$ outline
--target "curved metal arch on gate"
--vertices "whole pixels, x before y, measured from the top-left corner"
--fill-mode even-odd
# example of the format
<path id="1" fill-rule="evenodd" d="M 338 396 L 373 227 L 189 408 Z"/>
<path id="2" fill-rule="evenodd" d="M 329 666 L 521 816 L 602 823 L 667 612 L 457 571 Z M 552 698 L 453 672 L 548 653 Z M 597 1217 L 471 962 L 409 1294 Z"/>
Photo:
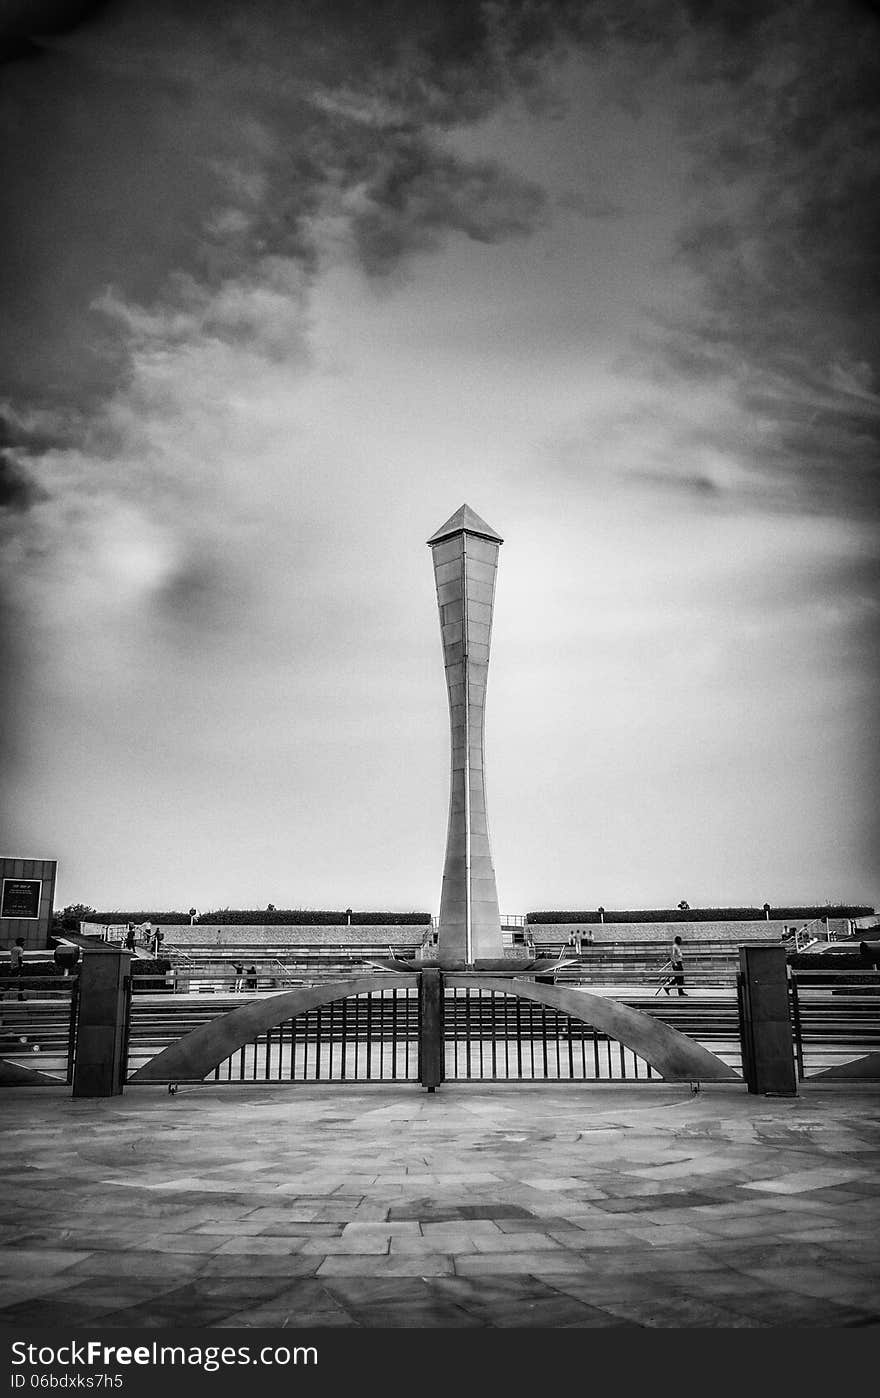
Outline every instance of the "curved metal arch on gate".
<path id="1" fill-rule="evenodd" d="M 339 1000 L 376 991 L 386 990 L 403 981 L 415 988 L 418 984 L 418 976 L 391 976 L 387 974 L 372 974 L 317 986 L 303 987 L 254 1000 L 218 1016 L 188 1033 L 156 1055 L 128 1078 L 128 1083 L 200 1082 L 221 1063 L 260 1036 L 286 1021 Z"/>
<path id="2" fill-rule="evenodd" d="M 502 993 L 543 1005 L 592 1027 L 638 1055 L 665 1081 L 742 1081 L 740 1075 L 719 1057 L 688 1036 L 648 1014 L 613 999 L 570 988 L 540 984 L 525 978 L 450 972 L 443 975 L 444 988 Z M 200 1082 L 234 1054 L 284 1022 L 337 1001 L 395 987 L 418 988 L 421 976 L 381 974 L 363 975 L 259 998 L 211 1019 L 159 1053 L 130 1076 L 128 1083 Z"/>
<path id="3" fill-rule="evenodd" d="M 451 988 L 474 989 L 517 996 L 562 1012 L 597 1029 L 641 1057 L 667 1082 L 708 1081 L 743 1081 L 738 1073 L 716 1055 L 688 1036 L 648 1014 L 615 1000 L 578 989 L 540 984 L 524 978 L 503 979 L 499 977 L 467 973 L 449 973 L 444 977 L 445 985 Z"/>

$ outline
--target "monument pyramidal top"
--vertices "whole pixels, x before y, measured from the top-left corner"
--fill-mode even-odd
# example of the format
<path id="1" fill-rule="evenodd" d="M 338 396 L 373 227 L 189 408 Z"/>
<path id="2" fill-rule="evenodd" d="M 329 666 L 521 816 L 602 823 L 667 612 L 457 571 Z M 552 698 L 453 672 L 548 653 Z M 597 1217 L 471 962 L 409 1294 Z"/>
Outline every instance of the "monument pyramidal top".
<path id="1" fill-rule="evenodd" d="M 470 533 L 499 544 L 504 542 L 500 535 L 467 505 L 463 504 L 426 542 L 432 545 L 463 532 Z"/>

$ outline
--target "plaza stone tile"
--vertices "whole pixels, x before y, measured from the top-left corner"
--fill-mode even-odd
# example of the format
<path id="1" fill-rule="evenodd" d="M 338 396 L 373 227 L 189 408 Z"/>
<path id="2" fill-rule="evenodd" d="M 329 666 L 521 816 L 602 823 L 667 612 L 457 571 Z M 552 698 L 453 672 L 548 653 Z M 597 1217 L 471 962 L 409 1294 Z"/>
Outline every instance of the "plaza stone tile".
<path id="1" fill-rule="evenodd" d="M 150 1088 L 87 1104 L 63 1094 L 4 1093 L 0 1151 L 10 1265 L 29 1258 L 17 1271 L 0 1265 L 0 1311 L 39 1301 L 40 1323 L 96 1316 L 107 1326 L 230 1326 L 234 1316 L 249 1324 L 308 1324 L 311 1315 L 333 1324 L 589 1327 L 872 1324 L 880 1278 L 880 1232 L 875 1191 L 880 1150 L 876 1091 L 826 1090 L 779 1102 L 706 1087 L 699 1097 L 673 1087 L 449 1087 L 429 1099 L 410 1084 L 371 1089 L 327 1088 L 187 1090 L 184 1104 Z M 354 1240 L 357 1221 L 381 1225 L 364 1231 L 385 1249 L 374 1254 Z M 88 1159 L 62 1144 L 88 1129 Z M 50 1151 L 54 1173 L 26 1168 Z M 747 1187 L 795 1180 L 795 1191 Z M 442 1290 L 470 1286 L 470 1303 Z M 191 1251 L 156 1251 L 152 1239 Z M 322 1286 L 333 1301 L 300 1294 Z M 350 1227 L 346 1252 L 331 1251 Z M 348 1306 L 350 1288 L 361 1297 L 356 1311 Z"/>
<path id="2" fill-rule="evenodd" d="M 633 1237 L 641 1239 L 653 1248 L 672 1247 L 679 1247 L 691 1244 L 704 1245 L 707 1241 L 707 1235 L 704 1231 L 687 1225 L 659 1222 L 642 1227 L 633 1223 L 629 1224 L 629 1231 Z"/>
<path id="3" fill-rule="evenodd" d="M 390 1239 L 389 1252 L 393 1255 L 408 1254 L 413 1255 L 443 1252 L 444 1254 L 461 1255 L 477 1252 L 477 1247 L 471 1236 L 465 1233 L 445 1232 L 439 1235 L 401 1235 Z"/>
<path id="4" fill-rule="evenodd" d="M 77 1264 L 85 1261 L 90 1255 L 90 1251 L 63 1250 L 55 1248 L 33 1249 L 18 1247 L 0 1249 L 0 1276 L 25 1278 L 46 1276 L 54 1273 L 65 1272 Z"/>
<path id="5" fill-rule="evenodd" d="M 317 1270 L 317 1275 L 322 1278 L 345 1276 L 350 1277 L 413 1276 L 418 1277 L 432 1275 L 452 1274 L 456 1269 L 455 1260 L 451 1255 L 437 1253 L 389 1254 L 357 1254 L 328 1256 L 322 1260 Z"/>
<path id="6" fill-rule="evenodd" d="M 129 1245 L 139 1251 L 182 1254 L 203 1254 L 212 1252 L 222 1245 L 221 1240 L 215 1236 L 191 1232 L 182 1234 L 172 1233 L 157 1234 L 138 1239 Z"/>
<path id="7" fill-rule="evenodd" d="M 402 1221 L 374 1220 L 364 1219 L 359 1217 L 342 1226 L 342 1236 L 349 1238 L 360 1236 L 378 1237 L 383 1235 L 389 1237 L 395 1236 L 399 1237 L 406 1236 L 420 1235 L 420 1224 L 416 1221 Z"/>
<path id="8" fill-rule="evenodd" d="M 280 1237 L 265 1234 L 230 1238 L 218 1245 L 215 1239 L 215 1253 L 222 1255 L 235 1255 L 256 1256 L 266 1254 L 282 1255 L 303 1252 L 309 1240 L 303 1237 Z M 333 1239 L 321 1239 L 320 1246 L 337 1241 Z"/>
<path id="9" fill-rule="evenodd" d="M 160 1276 L 169 1280 L 190 1278 L 200 1272 L 215 1254 L 174 1254 L 131 1250 L 117 1253 L 113 1262 L 113 1274 L 122 1278 Z M 107 1275 L 108 1265 L 106 1252 L 94 1252 L 75 1264 L 66 1275 L 78 1277 Z"/>
<path id="10" fill-rule="evenodd" d="M 425 1278 L 389 1278 L 406 1288 L 406 1293 L 373 1300 L 366 1299 L 346 1302 L 352 1317 L 352 1323 L 360 1327 L 429 1329 L 434 1328 L 482 1328 L 482 1321 L 434 1291 L 420 1289 L 436 1285 L 444 1277 Z M 346 1279 L 337 1279 L 336 1286 Z"/>
<path id="11" fill-rule="evenodd" d="M 559 1250 L 561 1245 L 545 1232 L 534 1231 L 515 1235 L 497 1235 L 493 1237 L 477 1234 L 472 1238 L 477 1250 L 482 1253 L 490 1252 L 495 1253 L 554 1250 Z"/>
<path id="12" fill-rule="evenodd" d="M 345 1232 L 338 1238 L 312 1238 L 304 1240 L 300 1250 L 306 1255 L 374 1255 L 387 1254 L 389 1250 L 389 1236 L 380 1234 L 376 1236 L 359 1232 L 354 1236 L 347 1236 Z"/>
<path id="13" fill-rule="evenodd" d="M 541 1275 L 546 1272 L 561 1273 L 583 1271 L 585 1263 L 582 1255 L 558 1250 L 538 1253 L 533 1251 L 502 1253 L 498 1252 L 455 1256 L 455 1271 L 458 1276 L 489 1276 L 511 1274 Z"/>
<path id="14" fill-rule="evenodd" d="M 669 1298 L 658 1295 L 642 1301 L 619 1299 L 608 1302 L 607 1310 L 612 1314 L 646 1328 L 708 1328 L 719 1329 L 742 1328 L 763 1328 L 763 1322 L 751 1316 L 745 1316 L 732 1309 L 706 1301 L 681 1297 Z"/>
<path id="15" fill-rule="evenodd" d="M 266 1306 L 234 1312 L 215 1322 L 215 1328 L 289 1329 L 289 1330 L 323 1328 L 352 1328 L 359 1324 L 341 1309 L 321 1309 L 311 1310 L 307 1307 L 294 1303 L 280 1307 L 273 1302 Z"/>
<path id="16" fill-rule="evenodd" d="M 114 1307 L 103 1302 L 97 1304 L 80 1300 L 71 1301 L 63 1295 L 54 1297 L 52 1310 L 53 1326 L 66 1327 L 77 1330 L 98 1320 L 104 1313 Z M 37 1297 L 0 1309 L 0 1325 L 12 1327 L 29 1326 L 42 1326 L 45 1322 L 45 1303 Z"/>
<path id="17" fill-rule="evenodd" d="M 244 1253 L 231 1251 L 224 1253 L 218 1252 L 205 1259 L 193 1279 L 224 1278 L 239 1279 L 242 1275 L 264 1279 L 289 1280 L 314 1276 L 322 1260 L 321 1256 L 305 1256 L 300 1252 L 280 1253 Z"/>
<path id="18" fill-rule="evenodd" d="M 572 1326 L 599 1328 L 621 1324 L 597 1305 L 583 1300 L 573 1291 L 567 1290 L 568 1276 L 550 1276 L 539 1278 L 532 1275 L 519 1276 L 469 1277 L 457 1276 L 438 1279 L 432 1283 L 438 1293 L 444 1295 L 482 1323 L 502 1328 L 565 1328 Z"/>
<path id="19" fill-rule="evenodd" d="M 773 1327 L 812 1326 L 845 1326 L 864 1323 L 872 1319 L 876 1325 L 878 1318 L 876 1308 L 873 1313 L 860 1307 L 825 1299 L 818 1301 L 814 1298 L 777 1289 L 746 1291 L 741 1286 L 717 1300 L 719 1304 L 760 1320 L 764 1325 Z"/>
<path id="20" fill-rule="evenodd" d="M 62 1291 L 68 1290 L 71 1285 L 69 1273 L 58 1273 L 48 1276 L 26 1278 L 0 1277 L 0 1311 L 3 1307 L 34 1298 L 47 1298 Z"/>
<path id="21" fill-rule="evenodd" d="M 853 1306 L 862 1306 L 875 1311 L 880 1310 L 880 1287 L 865 1282 L 862 1278 L 852 1277 L 837 1271 L 808 1264 L 784 1267 L 766 1266 L 741 1269 L 745 1274 L 768 1288 L 776 1286 L 779 1290 Z"/>
<path id="22" fill-rule="evenodd" d="M 775 1178 L 754 1180 L 741 1187 L 745 1189 L 785 1194 L 819 1189 L 830 1186 L 834 1186 L 864 1178 L 864 1172 L 844 1169 L 819 1168 L 814 1170 L 798 1170 Z"/>
<path id="23" fill-rule="evenodd" d="M 244 1221 L 250 1224 L 257 1224 L 262 1225 L 276 1223 L 293 1222 L 314 1223 L 316 1215 L 319 1211 L 319 1206 L 302 1207 L 292 1203 L 289 1207 L 267 1206 L 260 1206 L 252 1209 L 244 1215 Z"/>
<path id="24" fill-rule="evenodd" d="M 256 1236 L 265 1231 L 267 1227 L 283 1227 L 279 1224 L 269 1225 L 264 1223 L 239 1220 L 232 1222 L 225 1220 L 200 1223 L 191 1228 L 186 1235 L 213 1236 L 218 1240 L 227 1238 L 233 1233 L 237 1236 Z M 304 1230 L 308 1226 L 304 1224 L 295 1224 L 290 1226 Z"/>

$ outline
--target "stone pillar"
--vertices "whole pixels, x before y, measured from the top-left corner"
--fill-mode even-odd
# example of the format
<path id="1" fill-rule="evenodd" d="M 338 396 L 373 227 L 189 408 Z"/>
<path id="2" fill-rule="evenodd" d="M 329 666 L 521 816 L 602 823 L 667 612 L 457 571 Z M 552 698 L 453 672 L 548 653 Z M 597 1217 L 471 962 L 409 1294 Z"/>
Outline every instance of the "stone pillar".
<path id="1" fill-rule="evenodd" d="M 79 977 L 77 1030 L 73 1080 L 73 1096 L 98 1097 L 122 1094 L 125 1076 L 127 987 L 126 982 L 130 973 L 131 953 L 119 949 L 84 949 Z"/>
<path id="2" fill-rule="evenodd" d="M 451 747 L 450 802 L 439 920 L 438 956 L 441 966 L 472 964 L 479 959 L 500 959 L 503 955 L 498 898 L 488 830 L 484 765 L 485 703 L 496 573 L 501 537 L 465 504 L 430 538 L 438 602 L 450 717 Z"/>
<path id="3" fill-rule="evenodd" d="M 774 1096 L 797 1095 L 797 1080 L 790 1007 L 786 951 L 783 946 L 740 946 L 741 1028 L 744 1075 L 750 1093 Z"/>
<path id="4" fill-rule="evenodd" d="M 431 968 L 422 971 L 419 978 L 420 1029 L 419 1052 L 419 1081 L 431 1093 L 444 1079 L 444 1045 L 443 1022 L 444 994 L 442 971 Z"/>

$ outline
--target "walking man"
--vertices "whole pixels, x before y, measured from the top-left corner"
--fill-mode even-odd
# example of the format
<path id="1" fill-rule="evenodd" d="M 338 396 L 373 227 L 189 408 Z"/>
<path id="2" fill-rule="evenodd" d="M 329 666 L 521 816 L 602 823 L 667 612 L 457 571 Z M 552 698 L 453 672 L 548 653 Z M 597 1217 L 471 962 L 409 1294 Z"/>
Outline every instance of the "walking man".
<path id="1" fill-rule="evenodd" d="M 684 969 L 682 949 L 682 940 L 680 936 L 676 935 L 673 940 L 670 955 L 671 974 L 668 981 L 677 987 L 679 996 L 686 996 L 688 992 L 684 991 Z M 670 994 L 668 982 L 664 987 L 666 994 Z"/>

